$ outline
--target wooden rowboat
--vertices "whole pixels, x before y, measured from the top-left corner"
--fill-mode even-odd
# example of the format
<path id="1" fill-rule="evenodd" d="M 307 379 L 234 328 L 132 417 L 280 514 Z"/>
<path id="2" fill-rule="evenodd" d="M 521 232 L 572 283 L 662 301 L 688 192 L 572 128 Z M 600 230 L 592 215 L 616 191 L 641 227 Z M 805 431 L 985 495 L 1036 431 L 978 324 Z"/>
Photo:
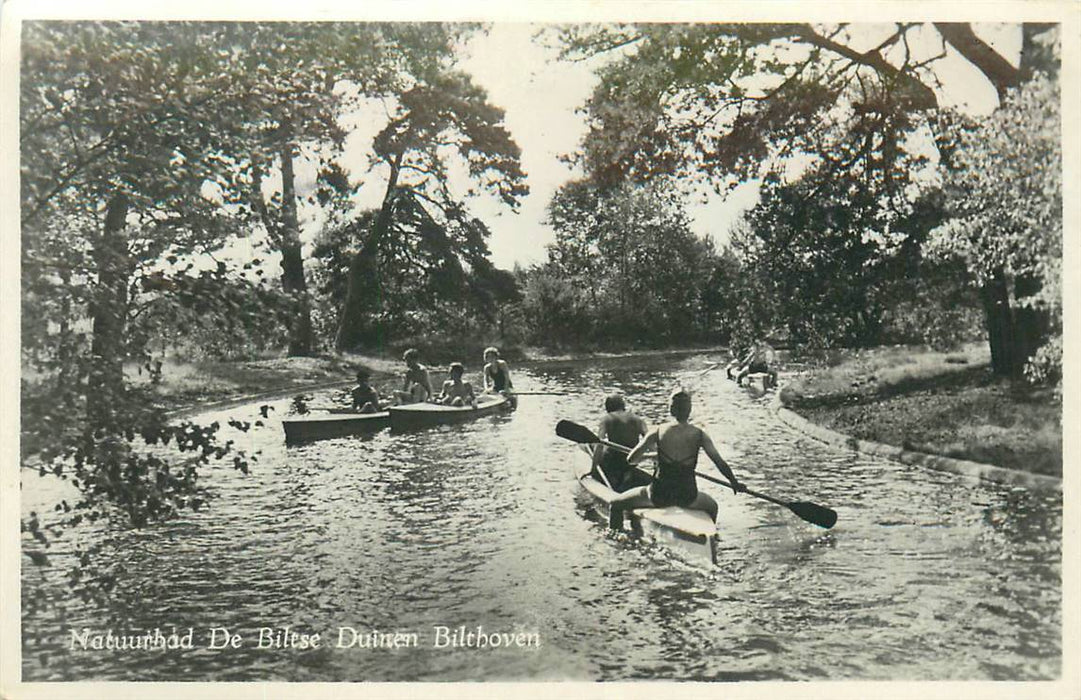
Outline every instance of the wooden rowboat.
<path id="1" fill-rule="evenodd" d="M 647 536 L 664 543 L 697 559 L 704 558 L 712 564 L 716 564 L 717 540 L 717 526 L 705 512 L 674 506 L 664 508 L 645 508 L 627 511 L 625 517 L 633 532 L 640 536 Z M 580 486 L 591 496 L 594 510 L 607 522 L 610 511 L 610 503 L 618 494 L 590 475 L 591 470 L 592 454 L 590 447 L 583 445 L 583 450 L 590 458 L 573 463 L 573 470 Z"/>
<path id="2" fill-rule="evenodd" d="M 513 408 L 513 402 L 503 394 L 478 396 L 476 407 L 470 406 L 455 407 L 432 403 L 409 404 L 389 407 L 390 428 L 395 431 L 410 430 L 467 421 Z"/>
<path id="3" fill-rule="evenodd" d="M 325 413 L 315 413 L 283 420 L 282 423 L 287 444 L 298 444 L 323 439 L 370 433 L 386 427 L 390 420 L 389 412 L 363 413 L 339 409 L 332 409 Z"/>

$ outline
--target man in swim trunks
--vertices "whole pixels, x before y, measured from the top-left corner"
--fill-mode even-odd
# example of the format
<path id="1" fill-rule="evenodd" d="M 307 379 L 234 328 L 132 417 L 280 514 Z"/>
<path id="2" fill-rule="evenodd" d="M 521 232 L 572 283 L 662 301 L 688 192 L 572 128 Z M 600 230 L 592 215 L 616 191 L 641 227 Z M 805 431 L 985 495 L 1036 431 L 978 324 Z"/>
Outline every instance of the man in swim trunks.
<path id="1" fill-rule="evenodd" d="M 628 455 L 628 462 L 633 465 L 642 459 L 648 450 L 657 449 L 657 471 L 653 481 L 648 487 L 633 488 L 611 502 L 610 528 L 622 529 L 624 511 L 635 508 L 676 506 L 705 511 L 715 522 L 718 512 L 718 505 L 709 495 L 698 492 L 695 471 L 699 450 L 704 450 L 718 469 L 729 481 L 734 493 L 746 491 L 746 487 L 738 481 L 731 469 L 716 449 L 710 437 L 701 429 L 689 423 L 692 402 L 689 394 L 683 390 L 673 393 L 670 400 L 670 413 L 675 420 L 648 433 Z"/>
<path id="2" fill-rule="evenodd" d="M 464 366 L 458 362 L 451 362 L 449 370 L 450 378 L 443 383 L 441 393 L 436 402 L 445 405 L 455 406 L 476 405 L 476 398 L 471 383 L 462 381 Z"/>
<path id="3" fill-rule="evenodd" d="M 484 390 L 486 393 L 495 392 L 503 393 L 513 391 L 509 368 L 506 362 L 500 359 L 498 349 L 494 347 L 488 347 L 483 354 L 485 365 L 483 371 Z"/>
<path id="4" fill-rule="evenodd" d="M 618 394 L 612 394 L 605 399 L 606 415 L 602 418 L 598 431 L 599 438 L 625 446 L 629 449 L 637 445 L 641 437 L 647 433 L 648 429 L 644 421 L 626 408 L 624 397 Z M 634 487 L 648 485 L 649 479 L 636 469 L 631 468 L 627 462 L 627 453 L 602 445 L 598 445 L 593 458 L 593 476 L 599 481 L 605 483 L 599 472 L 607 479 L 607 483 L 613 490 L 621 492 Z"/>
<path id="5" fill-rule="evenodd" d="M 397 404 L 419 403 L 426 401 L 433 395 L 430 378 L 427 368 L 418 362 L 419 352 L 413 348 L 409 348 L 402 356 L 407 365 L 407 369 L 405 373 L 402 390 L 394 391 Z"/>

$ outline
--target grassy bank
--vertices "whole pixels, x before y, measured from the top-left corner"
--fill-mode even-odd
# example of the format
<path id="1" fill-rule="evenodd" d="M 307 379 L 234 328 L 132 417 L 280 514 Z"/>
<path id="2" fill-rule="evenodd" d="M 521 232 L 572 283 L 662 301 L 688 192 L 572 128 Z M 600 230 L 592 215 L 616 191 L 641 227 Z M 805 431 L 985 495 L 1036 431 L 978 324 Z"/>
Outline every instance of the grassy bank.
<path id="1" fill-rule="evenodd" d="M 162 363 L 160 381 L 152 384 L 149 376 L 133 367 L 128 370 L 129 378 L 134 386 L 146 389 L 152 393 L 156 403 L 169 410 L 178 410 L 249 396 L 270 393 L 300 392 L 313 385 L 352 381 L 358 368 L 365 367 L 377 378 L 388 378 L 398 373 L 400 362 L 378 357 L 345 355 L 308 358 L 275 358 L 246 361 L 180 361 L 173 358 Z"/>
<path id="2" fill-rule="evenodd" d="M 909 347 L 892 347 L 843 353 L 826 364 L 810 367 L 786 387 L 783 398 L 789 407 L 813 422 L 855 437 L 933 454 L 1054 476 L 1062 475 L 1062 402 L 1052 391 L 992 375 L 986 345 L 972 345 L 958 352 L 944 353 Z"/>

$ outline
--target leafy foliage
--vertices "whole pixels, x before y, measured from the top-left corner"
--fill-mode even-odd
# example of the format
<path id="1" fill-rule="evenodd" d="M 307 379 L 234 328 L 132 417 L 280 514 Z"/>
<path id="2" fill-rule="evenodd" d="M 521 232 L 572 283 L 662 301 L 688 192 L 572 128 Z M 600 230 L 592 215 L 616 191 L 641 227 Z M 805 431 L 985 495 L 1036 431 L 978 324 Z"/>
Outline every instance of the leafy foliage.
<path id="1" fill-rule="evenodd" d="M 887 329 L 894 334 L 921 319 L 924 339 L 944 342 L 969 336 L 974 302 L 962 267 L 941 257 L 926 261 L 922 251 L 928 231 L 954 215 L 957 222 L 941 229 L 944 245 L 983 269 L 977 276 L 996 371 L 1014 371 L 1041 339 L 1055 334 L 1061 249 L 1052 243 L 1061 227 L 1051 218 L 1061 205 L 1056 184 L 1034 176 L 1009 196 L 996 197 L 1018 179 L 999 167 L 1012 155 L 1015 163 L 1059 162 L 1046 124 L 1058 123 L 1053 115 L 1018 117 L 1017 94 L 1030 94 L 1030 110 L 1057 109 L 1058 95 L 1038 75 L 1057 71 L 1057 28 L 1046 24 L 1017 25 L 1022 47 L 1019 65 L 1010 61 L 966 23 L 885 23 L 877 25 L 739 24 L 581 25 L 557 29 L 566 59 L 605 58 L 596 88 L 586 107 L 590 127 L 577 160 L 598 185 L 678 179 L 703 179 L 719 191 L 742 182 L 763 181 L 763 199 L 735 248 L 744 272 L 742 303 L 730 320 L 736 336 L 756 335 L 775 322 L 786 324 L 794 339 L 821 345 L 876 342 Z M 949 48 L 969 62 L 996 91 L 1002 107 L 980 133 L 968 125 L 949 137 L 932 138 L 946 88 L 938 69 Z M 947 207 L 926 207 L 941 167 L 946 167 Z M 985 186 L 985 193 L 963 205 L 967 191 Z M 931 303 L 945 299 L 963 302 L 963 309 Z M 955 179 L 949 169 L 961 168 L 970 175 Z M 1034 320 L 1033 310 L 1050 316 L 1050 322 Z M 1028 128 L 1029 136 L 1004 143 Z"/>
<path id="2" fill-rule="evenodd" d="M 942 122 L 942 137 L 949 140 L 951 167 L 946 183 L 951 217 L 931 238 L 928 252 L 957 257 L 972 267 L 980 282 L 997 269 L 1003 269 L 1013 276 L 1032 275 L 1044 281 L 1037 292 L 1017 300 L 1021 304 L 1061 310 L 1062 200 L 1059 91 L 1057 84 L 1042 74 L 1010 94 L 1003 108 L 981 120 L 967 120 L 957 116 Z"/>
<path id="3" fill-rule="evenodd" d="M 45 533 L 89 519 L 118 516 L 137 527 L 203 504 L 197 468 L 230 459 L 234 468 L 246 471 L 252 459 L 218 436 L 219 426 L 168 422 L 150 396 L 128 387 L 122 367 L 133 358 L 154 369 L 148 352 L 155 318 L 183 324 L 176 311 L 190 309 L 189 321 L 211 322 L 233 316 L 238 299 L 222 285 L 223 270 L 188 275 L 175 271 L 187 261 L 206 266 L 207 259 L 243 228 L 239 197 L 228 196 L 243 190 L 243 171 L 236 167 L 233 125 L 242 109 L 242 83 L 237 79 L 229 25 L 185 23 L 79 22 L 26 22 L 23 26 L 20 120 L 22 204 L 23 358 L 21 446 L 23 468 L 69 480 L 81 495 L 51 522 L 32 514 L 23 531 L 47 545 Z"/>
<path id="4" fill-rule="evenodd" d="M 591 328 L 594 340 L 669 342 L 705 330 L 709 322 L 700 291 L 713 272 L 714 252 L 711 243 L 696 238 L 676 195 L 659 187 L 642 187 L 630 184 L 610 189 L 599 188 L 586 180 L 567 184 L 554 196 L 549 208 L 549 221 L 556 230 L 556 240 L 549 248 L 549 263 L 535 280 L 531 279 L 526 291 L 527 308 L 553 322 L 562 313 L 567 324 L 583 323 L 572 328 Z M 550 324 L 543 321 L 537 327 L 549 329 L 542 336 L 552 339 Z M 552 277 L 565 279 L 571 286 L 555 281 Z"/>
<path id="5" fill-rule="evenodd" d="M 454 220 L 441 224 L 429 218 L 423 208 L 400 213 L 392 224 L 391 234 L 382 240 L 374 273 L 365 279 L 362 292 L 365 333 L 374 338 L 397 339 L 440 332 L 452 338 L 484 333 L 484 327 L 499 323 L 501 307 L 519 300 L 521 294 L 511 273 L 495 268 L 487 258 L 487 228 L 477 219 Z M 348 269 L 353 258 L 361 252 L 360 243 L 369 232 L 379 212 L 365 211 L 349 224 L 327 230 L 317 239 L 312 256 L 318 264 L 313 271 L 317 292 L 325 301 L 318 316 L 320 332 L 333 335 L 341 323 L 340 311 L 344 307 L 349 288 Z"/>
<path id="6" fill-rule="evenodd" d="M 590 121 L 582 156 L 586 171 L 603 182 L 675 175 L 704 176 L 719 184 L 761 175 L 785 160 L 806 153 L 823 153 L 823 136 L 856 116 L 894 120 L 936 105 L 929 69 L 938 56 L 914 57 L 908 35 L 926 30 L 915 25 L 901 24 L 854 27 L 798 24 L 647 24 L 597 27 L 583 24 L 560 31 L 565 56 L 573 59 L 609 53 L 613 59 L 598 71 L 601 79 L 587 107 Z M 876 36 L 869 49 L 860 33 Z"/>
<path id="7" fill-rule="evenodd" d="M 1013 300 L 1022 314 L 1025 309 L 1045 315 L 1049 326 L 1048 345 L 1026 374 L 1039 379 L 1058 378 L 1059 372 L 1054 363 L 1061 360 L 1062 288 L 1062 168 L 1059 96 L 1058 83 L 1042 73 L 1009 92 L 1003 107 L 984 119 L 970 120 L 955 116 L 943 119 L 940 134 L 951 154 L 946 189 L 951 218 L 933 233 L 928 246 L 929 254 L 958 261 L 972 270 L 977 282 L 984 283 L 1000 275 L 1015 281 Z"/>
<path id="8" fill-rule="evenodd" d="M 397 108 L 386 127 L 375 137 L 373 158 L 390 170 L 382 206 L 375 215 L 356 220 L 350 227 L 358 246 L 350 261 L 347 289 L 336 344 L 340 350 L 370 344 L 387 330 L 379 317 L 402 319 L 412 310 L 430 309 L 441 301 L 461 302 L 464 291 L 498 288 L 488 257 L 488 227 L 469 213 L 465 202 L 477 192 L 453 192 L 450 185 L 452 168 L 464 169 L 467 179 L 514 209 L 528 191 L 520 165 L 520 150 L 502 123 L 504 112 L 488 103 L 486 93 L 461 72 L 444 68 L 423 76 L 399 97 Z"/>

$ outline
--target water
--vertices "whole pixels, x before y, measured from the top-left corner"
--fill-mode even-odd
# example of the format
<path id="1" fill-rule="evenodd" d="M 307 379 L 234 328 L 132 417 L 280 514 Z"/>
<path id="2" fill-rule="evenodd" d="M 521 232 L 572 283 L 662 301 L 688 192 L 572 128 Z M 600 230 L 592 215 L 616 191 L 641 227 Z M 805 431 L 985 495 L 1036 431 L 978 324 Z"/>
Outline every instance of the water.
<path id="1" fill-rule="evenodd" d="M 769 409 L 769 397 L 755 397 L 724 379 L 723 370 L 700 373 L 715 357 L 578 363 L 515 373 L 520 390 L 566 391 L 568 395 L 522 397 L 517 412 L 461 425 L 400 435 L 385 432 L 285 448 L 280 425 L 289 401 L 278 402 L 266 425 L 236 439 L 263 452 L 250 477 L 222 469 L 206 474 L 214 492 L 210 509 L 140 531 L 83 532 L 83 541 L 104 538 L 125 569 L 106 605 L 72 601 L 61 575 L 63 558 L 54 553 L 42 593 L 54 606 L 24 617 L 23 680 L 393 681 L 580 680 L 1056 679 L 1061 673 L 1061 493 L 985 483 L 828 447 L 783 426 Z M 607 532 L 589 513 L 569 467 L 581 452 L 553 432 L 562 417 L 595 427 L 605 392 L 620 388 L 649 423 L 664 419 L 667 393 L 682 381 L 696 392 L 693 421 L 707 429 L 737 474 L 750 488 L 787 499 L 816 501 L 839 511 L 838 525 L 828 532 L 802 521 L 783 508 L 700 481 L 721 504 L 719 564 L 685 560 L 662 545 Z M 195 650 L 121 652 L 71 649 L 71 629 L 128 633 L 194 628 Z M 516 648 L 433 648 L 435 626 L 535 635 L 541 645 Z M 340 628 L 418 635 L 417 648 L 336 648 Z M 324 637 L 320 649 L 257 649 L 258 630 L 283 628 Z M 55 496 L 34 476 L 24 486 L 24 511 Z M 240 648 L 205 649 L 211 627 L 242 636 Z M 221 414 L 254 421 L 258 404 Z M 43 571 L 25 566 L 24 588 Z M 699 470 L 713 470 L 703 456 Z"/>

